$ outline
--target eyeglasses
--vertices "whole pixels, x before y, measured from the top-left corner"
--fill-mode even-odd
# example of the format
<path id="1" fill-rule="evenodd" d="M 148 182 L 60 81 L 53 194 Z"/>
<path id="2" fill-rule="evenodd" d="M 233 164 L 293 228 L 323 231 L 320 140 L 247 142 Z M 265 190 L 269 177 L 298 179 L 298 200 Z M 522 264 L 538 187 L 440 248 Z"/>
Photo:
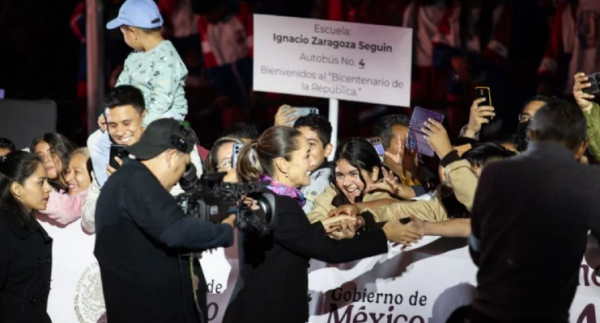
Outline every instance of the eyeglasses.
<path id="1" fill-rule="evenodd" d="M 519 122 L 521 122 L 522 123 L 531 121 L 533 117 L 531 115 L 524 113 L 520 113 L 518 117 Z"/>
<path id="2" fill-rule="evenodd" d="M 225 160 L 222 163 L 217 166 L 217 171 L 222 172 L 228 171 L 231 169 L 232 163 L 231 159 L 229 158 Z"/>

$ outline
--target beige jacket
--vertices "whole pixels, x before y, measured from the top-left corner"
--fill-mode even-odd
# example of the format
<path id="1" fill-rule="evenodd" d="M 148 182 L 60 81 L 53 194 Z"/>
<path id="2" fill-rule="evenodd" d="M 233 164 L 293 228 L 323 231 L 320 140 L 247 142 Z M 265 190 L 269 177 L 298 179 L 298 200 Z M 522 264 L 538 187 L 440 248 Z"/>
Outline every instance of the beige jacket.
<path id="1" fill-rule="evenodd" d="M 418 219 L 429 222 L 438 222 L 448 220 L 448 215 L 439 198 L 435 197 L 428 201 L 400 202 L 385 206 L 379 207 L 369 211 L 374 214 L 377 214 L 378 221 L 387 221 L 393 218 L 404 218 L 412 215 Z M 478 179 L 472 171 L 470 163 L 466 160 L 458 160 L 448 165 L 445 169 L 446 175 L 457 199 L 470 212 L 472 207 L 477 187 Z"/>
<path id="2" fill-rule="evenodd" d="M 323 192 L 323 193 L 319 195 L 315 201 L 311 212 L 307 215 L 310 222 L 313 223 L 326 219 L 328 213 L 337 208 L 331 204 L 334 198 L 337 194 L 334 184 L 329 185 Z M 382 199 L 393 199 L 388 193 L 382 192 L 372 192 L 374 193 L 366 194 L 363 198 L 363 202 L 370 202 Z M 379 222 L 384 220 L 380 219 L 372 212 L 375 218 L 375 221 Z"/>

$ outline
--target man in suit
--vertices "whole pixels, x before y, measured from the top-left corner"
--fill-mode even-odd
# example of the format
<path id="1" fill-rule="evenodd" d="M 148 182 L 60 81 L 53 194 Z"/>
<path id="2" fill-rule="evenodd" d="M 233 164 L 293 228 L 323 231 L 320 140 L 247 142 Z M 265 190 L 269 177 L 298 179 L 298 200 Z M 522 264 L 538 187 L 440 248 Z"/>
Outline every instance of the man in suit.
<path id="1" fill-rule="evenodd" d="M 585 117 L 579 108 L 565 101 L 560 100 L 549 102 L 537 112 L 528 129 L 529 144 L 527 150 L 519 156 L 488 165 L 481 175 L 472 211 L 472 231 L 469 241 L 472 258 L 479 267 L 475 297 L 471 305 L 457 310 L 447 322 L 498 323 L 558 322 L 563 323 L 569 322 L 569 311 L 578 283 L 578 273 L 586 247 L 589 229 L 596 237 L 600 236 L 600 170 L 595 167 L 586 166 L 579 163 L 588 146 Z"/>

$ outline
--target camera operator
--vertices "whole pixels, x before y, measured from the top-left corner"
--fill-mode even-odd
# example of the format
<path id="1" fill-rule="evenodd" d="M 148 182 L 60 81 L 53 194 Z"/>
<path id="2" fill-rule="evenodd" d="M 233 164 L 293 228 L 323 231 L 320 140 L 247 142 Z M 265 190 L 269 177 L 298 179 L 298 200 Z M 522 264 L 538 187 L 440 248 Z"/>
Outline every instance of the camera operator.
<path id="1" fill-rule="evenodd" d="M 95 255 L 99 262 L 108 317 L 112 323 L 127 322 L 207 322 L 206 299 L 206 284 L 198 261 L 181 254 L 201 251 L 208 248 L 230 246 L 233 241 L 233 226 L 234 216 L 227 217 L 221 225 L 186 216 L 169 192 L 180 180 L 190 163 L 190 153 L 194 146 L 194 135 L 184 126 L 172 119 L 159 119 L 149 125 L 138 142 L 127 149 L 131 158 L 124 160 L 123 166 L 108 179 L 99 196 L 96 213 L 96 237 Z"/>
<path id="2" fill-rule="evenodd" d="M 93 179 L 82 208 L 82 225 L 87 232 L 95 233 L 95 217 L 96 203 L 102 187 L 108 176 L 116 171 L 109 164 L 111 141 L 119 145 L 130 146 L 136 143 L 144 132 L 142 122 L 146 113 L 144 97 L 140 90 L 130 85 L 121 85 L 113 89 L 105 98 L 103 104 L 106 108 L 104 112 L 106 123 L 100 125 L 104 132 L 98 131 L 90 136 L 87 143 L 93 166 Z M 196 145 L 191 153 L 191 161 L 195 166 L 199 178 L 203 169 L 198 147 Z M 179 185 L 175 185 L 171 191 L 172 195 L 176 196 L 184 192 Z M 119 164 L 123 162 L 116 156 L 115 161 Z"/>

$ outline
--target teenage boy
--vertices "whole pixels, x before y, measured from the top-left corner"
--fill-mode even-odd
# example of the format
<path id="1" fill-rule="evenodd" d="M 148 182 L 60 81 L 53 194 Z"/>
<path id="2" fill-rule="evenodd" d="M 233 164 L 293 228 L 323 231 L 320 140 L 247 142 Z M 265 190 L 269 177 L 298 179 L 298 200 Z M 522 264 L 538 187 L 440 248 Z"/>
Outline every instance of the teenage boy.
<path id="1" fill-rule="evenodd" d="M 303 209 L 307 215 L 312 209 L 315 199 L 330 185 L 331 169 L 327 161 L 327 159 L 332 152 L 333 146 L 331 143 L 332 127 L 329 121 L 322 116 L 314 114 L 301 117 L 294 122 L 294 127 L 302 133 L 308 140 L 310 147 L 311 183 L 307 186 L 303 187 L 301 191 L 307 199 Z"/>

